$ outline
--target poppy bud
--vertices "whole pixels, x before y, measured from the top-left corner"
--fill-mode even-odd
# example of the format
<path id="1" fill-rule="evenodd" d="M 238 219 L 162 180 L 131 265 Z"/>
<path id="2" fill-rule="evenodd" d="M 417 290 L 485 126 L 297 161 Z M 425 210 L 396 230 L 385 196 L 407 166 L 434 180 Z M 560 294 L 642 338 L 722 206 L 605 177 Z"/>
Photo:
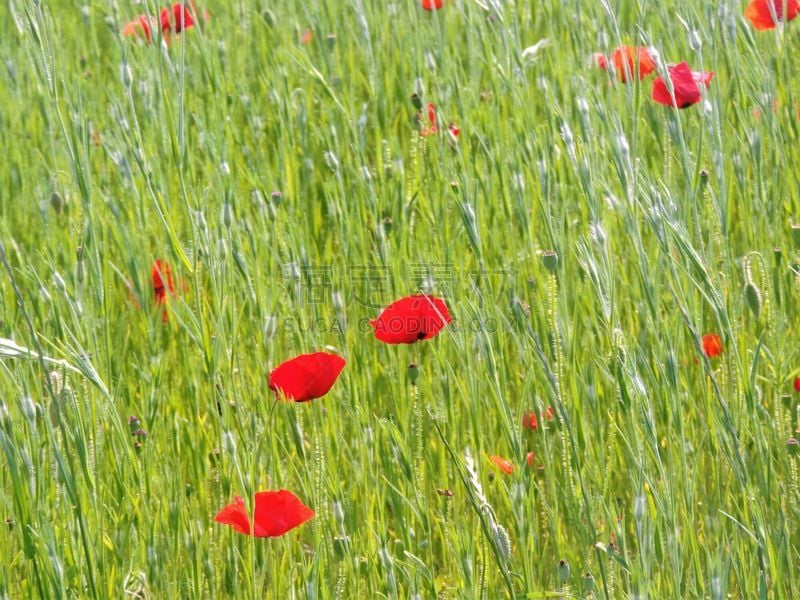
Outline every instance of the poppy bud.
<path id="1" fill-rule="evenodd" d="M 416 92 L 412 94 L 411 99 L 412 105 L 417 111 L 421 110 L 423 104 L 421 98 Z"/>
<path id="2" fill-rule="evenodd" d="M 554 251 L 550 250 L 544 252 L 542 256 L 542 262 L 544 266 L 549 272 L 554 273 L 556 272 L 558 265 L 558 254 Z"/>
<path id="3" fill-rule="evenodd" d="M 336 555 L 340 559 L 345 557 L 348 551 L 350 544 L 350 540 L 349 536 L 344 535 L 334 537 L 333 543 L 333 547 Z"/>
<path id="4" fill-rule="evenodd" d="M 415 386 L 419 378 L 420 373 L 420 369 L 418 365 L 412 362 L 408 367 L 407 372 L 408 378 L 411 384 Z"/>
<path id="5" fill-rule="evenodd" d="M 757 319 L 760 318 L 762 304 L 762 300 L 760 291 L 756 285 L 752 281 L 748 281 L 745 285 L 744 291 L 746 300 L 749 307 Z"/>
<path id="6" fill-rule="evenodd" d="M 787 452 L 789 456 L 796 457 L 800 452 L 800 442 L 796 438 L 792 437 L 787 442 Z"/>
<path id="7" fill-rule="evenodd" d="M 272 191 L 271 195 L 272 202 L 275 207 L 279 207 L 283 200 L 283 197 L 282 192 L 278 191 Z"/>
<path id="8" fill-rule="evenodd" d="M 791 224 L 791 230 L 792 240 L 796 246 L 800 246 L 800 224 Z"/>
<path id="9" fill-rule="evenodd" d="M 570 576 L 570 566 L 567 560 L 561 560 L 558 565 L 557 572 L 560 583 L 564 584 L 569 580 Z"/>
<path id="10" fill-rule="evenodd" d="M 271 10 L 267 9 L 262 12 L 262 18 L 269 27 L 273 27 L 277 20 L 275 14 Z"/>
<path id="11" fill-rule="evenodd" d="M 132 436 L 140 427 L 141 423 L 138 417 L 134 416 L 130 416 L 128 420 L 129 430 Z"/>
<path id="12" fill-rule="evenodd" d="M 582 585 L 583 593 L 588 595 L 594 591 L 595 587 L 595 582 L 594 578 L 592 574 L 587 572 L 582 579 Z"/>
<path id="13" fill-rule="evenodd" d="M 232 205 L 229 203 L 224 203 L 222 207 L 221 220 L 226 229 L 230 229 L 231 226 L 234 220 L 234 214 Z"/>
<path id="14" fill-rule="evenodd" d="M 704 169 L 702 169 L 699 174 L 702 182 L 704 183 L 708 181 L 709 174 L 708 170 Z"/>

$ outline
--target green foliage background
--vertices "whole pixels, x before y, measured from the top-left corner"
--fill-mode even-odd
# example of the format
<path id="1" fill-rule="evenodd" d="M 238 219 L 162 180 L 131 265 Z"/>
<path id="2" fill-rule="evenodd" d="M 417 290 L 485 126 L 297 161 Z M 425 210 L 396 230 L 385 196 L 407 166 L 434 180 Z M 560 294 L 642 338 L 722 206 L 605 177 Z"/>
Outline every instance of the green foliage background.
<path id="1" fill-rule="evenodd" d="M 773 32 L 754 32 L 742 18 L 743 2 L 460 0 L 428 14 L 413 1 L 208 2 L 211 17 L 166 47 L 119 36 L 124 22 L 159 7 L 126 1 L 10 0 L 0 6 L 0 121 L 0 233 L 7 262 L 0 278 L 0 336 L 64 364 L 0 348 L 0 518 L 0 597 L 422 597 L 583 596 L 583 573 L 593 574 L 596 598 L 790 598 L 798 586 L 798 474 L 785 443 L 799 425 L 792 380 L 797 374 L 797 247 L 789 225 L 797 211 L 797 22 Z M 683 60 L 716 74 L 704 102 L 684 111 L 667 110 L 649 100 L 651 81 L 621 86 L 590 62 L 593 51 L 608 53 L 621 42 L 655 47 L 660 67 Z M 317 512 L 317 518 L 279 539 L 253 540 L 214 523 L 213 516 L 233 495 L 287 487 Z M 374 340 L 367 322 L 388 302 L 423 289 L 446 297 L 455 323 L 433 341 L 390 348 Z M 270 369 L 290 356 L 323 348 L 335 349 L 349 364 L 327 397 L 307 404 L 276 403 L 266 386 Z M 165 325 L 152 299 L 150 265 L 165 258 L 181 282 Z M 436 106 L 441 130 L 456 122 L 462 134 L 419 137 L 410 96 L 415 92 Z M 700 336 L 719 332 L 725 353 L 709 362 L 701 353 Z M 137 415 L 149 435 L 136 449 L 126 421 Z M 517 466 L 510 477 L 495 469 L 489 456 L 505 456 Z M 522 414 L 537 410 L 541 429 L 522 431 Z M 411 361 L 422 367 L 416 391 L 405 376 Z M 554 275 L 541 262 L 545 249 L 559 253 Z M 540 416 L 549 405 L 556 409 L 552 423 Z"/>

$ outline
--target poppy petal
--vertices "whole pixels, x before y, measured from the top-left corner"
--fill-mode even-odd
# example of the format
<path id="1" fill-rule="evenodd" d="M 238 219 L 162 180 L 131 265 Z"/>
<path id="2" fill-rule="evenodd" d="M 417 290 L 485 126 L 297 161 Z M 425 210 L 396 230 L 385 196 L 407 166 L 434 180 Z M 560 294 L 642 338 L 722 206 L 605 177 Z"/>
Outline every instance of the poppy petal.
<path id="1" fill-rule="evenodd" d="M 683 62 L 668 68 L 668 72 L 674 95 L 674 100 L 666 83 L 662 77 L 658 77 L 654 82 L 652 92 L 652 97 L 657 103 L 682 109 L 697 103 L 702 99 L 700 85 L 708 86 L 715 73 L 692 72 L 687 63 Z"/>
<path id="2" fill-rule="evenodd" d="M 284 362 L 277 367 L 270 373 L 269 386 L 277 395 L 296 402 L 303 402 L 322 397 L 329 391 L 345 366 L 346 362 L 343 358 L 335 354 L 320 352 L 300 355 Z"/>
<path id="3" fill-rule="evenodd" d="M 157 304 L 164 303 L 168 294 L 174 294 L 175 288 L 170 266 L 164 260 L 158 259 L 152 264 L 151 273 L 155 300 Z"/>
<path id="4" fill-rule="evenodd" d="M 754 0 L 746 7 L 744 15 L 752 24 L 756 30 L 768 30 L 775 29 L 777 23 L 785 21 L 790 21 L 797 17 L 800 12 L 800 0 L 788 0 L 786 4 L 787 14 L 784 18 L 784 0 Z"/>
<path id="5" fill-rule="evenodd" d="M 444 4 L 444 0 L 421 0 L 421 6 L 423 10 L 430 11 L 438 10 L 442 9 Z"/>
<path id="6" fill-rule="evenodd" d="M 723 353 L 723 346 L 721 338 L 717 333 L 711 333 L 703 336 L 701 341 L 704 354 L 709 358 L 715 358 Z"/>
<path id="7" fill-rule="evenodd" d="M 139 37 L 141 33 L 148 43 L 152 41 L 152 28 L 155 27 L 156 21 L 154 18 L 146 15 L 141 15 L 124 25 L 121 31 L 122 35 L 127 36 Z"/>
<path id="8" fill-rule="evenodd" d="M 300 525 L 315 516 L 315 512 L 305 505 L 293 494 L 286 490 L 260 492 L 255 495 L 254 528 L 254 536 L 259 537 L 275 537 L 280 536 Z"/>
<path id="9" fill-rule="evenodd" d="M 184 4 L 180 3 L 173 4 L 171 8 L 163 8 L 160 14 L 160 22 L 162 31 L 167 32 L 173 31 L 177 34 L 194 26 L 195 22 L 192 12 L 193 8 L 193 2 Z"/>
<path id="10" fill-rule="evenodd" d="M 421 294 L 410 296 L 399 300 L 386 307 L 376 319 L 370 322 L 374 330 L 374 334 L 377 339 L 389 344 L 409 344 L 435 337 L 443 327 L 452 321 L 448 308 L 444 300 L 436 297 Z"/>
<path id="11" fill-rule="evenodd" d="M 236 495 L 233 503 L 226 506 L 219 511 L 214 518 L 216 522 L 229 525 L 235 530 L 246 535 L 251 535 L 251 524 L 242 498 Z"/>
<path id="12" fill-rule="evenodd" d="M 490 460 L 504 473 L 508 475 L 512 474 L 514 469 L 513 464 L 508 460 L 502 457 L 497 455 L 490 456 Z"/>

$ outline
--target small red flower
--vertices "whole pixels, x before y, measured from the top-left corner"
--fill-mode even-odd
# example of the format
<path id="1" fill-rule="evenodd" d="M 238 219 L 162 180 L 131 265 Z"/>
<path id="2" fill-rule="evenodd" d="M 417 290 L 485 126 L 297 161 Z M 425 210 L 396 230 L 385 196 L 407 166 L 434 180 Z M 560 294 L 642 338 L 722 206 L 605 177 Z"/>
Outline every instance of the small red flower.
<path id="1" fill-rule="evenodd" d="M 152 265 L 151 272 L 155 303 L 159 305 L 163 305 L 162 318 L 162 322 L 167 322 L 168 318 L 168 309 L 166 305 L 168 296 L 174 295 L 175 291 L 175 287 L 171 270 L 169 264 L 161 259 L 157 259 Z"/>
<path id="2" fill-rule="evenodd" d="M 554 419 L 555 415 L 554 410 L 552 407 L 548 407 L 545 412 L 545 420 L 550 421 Z"/>
<path id="3" fill-rule="evenodd" d="M 253 523 L 251 524 L 243 499 L 238 496 L 234 496 L 234 502 L 221 509 L 213 519 L 217 522 L 229 525 L 236 531 L 246 535 L 252 535 L 256 537 L 278 537 L 297 527 L 315 516 L 314 511 L 307 507 L 293 494 L 285 490 L 259 492 L 255 494 L 255 507 Z"/>
<path id="4" fill-rule="evenodd" d="M 426 106 L 428 115 L 429 127 L 427 128 L 423 128 L 419 135 L 425 137 L 429 135 L 437 133 L 438 129 L 436 123 L 436 112 L 434 103 L 430 103 Z"/>
<path id="5" fill-rule="evenodd" d="M 121 31 L 122 35 L 127 36 L 140 37 L 142 34 L 148 43 L 152 41 L 152 31 L 156 26 L 156 19 L 150 16 L 145 15 L 141 15 L 124 25 Z"/>
<path id="6" fill-rule="evenodd" d="M 444 5 L 444 0 L 421 0 L 421 6 L 423 10 L 429 11 L 433 11 L 442 9 Z"/>
<path id="7" fill-rule="evenodd" d="M 796 18 L 800 12 L 800 0 L 786 0 L 786 14 L 784 18 L 784 0 L 752 0 L 745 10 L 744 16 L 751 22 L 756 30 L 768 30 L 775 29 L 777 24 L 784 21 L 790 21 Z"/>
<path id="8" fill-rule="evenodd" d="M 686 62 L 668 67 L 669 76 L 674 93 L 674 100 L 663 77 L 659 77 L 653 82 L 652 98 L 660 104 L 681 109 L 686 108 L 699 102 L 702 98 L 700 85 L 707 87 L 714 76 L 714 72 L 692 72 Z"/>
<path id="9" fill-rule="evenodd" d="M 715 358 L 723 353 L 723 346 L 722 341 L 719 335 L 715 333 L 711 333 L 703 336 L 702 339 L 702 346 L 704 354 L 709 358 Z"/>
<path id="10" fill-rule="evenodd" d="M 160 21 L 162 32 L 179 34 L 186 29 L 192 28 L 195 24 L 195 19 L 193 15 L 194 6 L 192 1 L 183 4 L 179 3 L 172 4 L 172 8 L 163 8 L 160 14 Z"/>
<path id="11" fill-rule="evenodd" d="M 800 393 L 800 377 L 798 377 L 794 379 L 793 384 L 794 390 L 799 393 Z"/>
<path id="12" fill-rule="evenodd" d="M 303 354 L 282 363 L 270 373 L 269 382 L 269 388 L 274 391 L 277 397 L 283 397 L 288 400 L 298 402 L 304 402 L 323 397 L 331 388 L 347 362 L 339 355 L 323 352 L 317 352 L 310 354 Z"/>
<path id="13" fill-rule="evenodd" d="M 158 258 L 153 264 L 151 270 L 154 293 L 154 297 L 157 304 L 163 304 L 166 300 L 168 295 L 172 295 L 175 291 L 175 287 L 170 267 L 168 263 Z"/>
<path id="14" fill-rule="evenodd" d="M 528 411 L 523 414 L 522 423 L 523 428 L 534 431 L 538 428 L 538 421 L 536 413 L 533 411 Z"/>
<path id="15" fill-rule="evenodd" d="M 448 128 L 448 132 L 449 132 L 453 139 L 457 139 L 459 135 L 461 130 L 460 129 L 455 123 L 451 123 Z"/>
<path id="16" fill-rule="evenodd" d="M 527 454 L 526 463 L 529 468 L 534 466 L 534 453 L 530 450 Z"/>
<path id="17" fill-rule="evenodd" d="M 638 79 L 643 79 L 656 70 L 656 65 L 654 60 L 647 47 L 635 47 L 627 45 L 623 45 L 615 49 L 610 56 L 610 61 L 613 65 L 618 79 L 624 83 L 637 76 L 637 65 L 638 67 Z M 604 55 L 599 52 L 593 55 L 594 60 L 598 67 L 604 70 L 608 69 L 608 61 Z"/>
<path id="18" fill-rule="evenodd" d="M 502 457 L 497 455 L 490 456 L 490 460 L 504 473 L 508 475 L 513 474 L 514 468 L 513 464 L 508 460 Z"/>
<path id="19" fill-rule="evenodd" d="M 444 299 L 420 294 L 403 298 L 387 306 L 376 319 L 369 322 L 374 330 L 375 337 L 379 340 L 389 344 L 409 344 L 422 340 L 432 339 L 452 320 Z"/>

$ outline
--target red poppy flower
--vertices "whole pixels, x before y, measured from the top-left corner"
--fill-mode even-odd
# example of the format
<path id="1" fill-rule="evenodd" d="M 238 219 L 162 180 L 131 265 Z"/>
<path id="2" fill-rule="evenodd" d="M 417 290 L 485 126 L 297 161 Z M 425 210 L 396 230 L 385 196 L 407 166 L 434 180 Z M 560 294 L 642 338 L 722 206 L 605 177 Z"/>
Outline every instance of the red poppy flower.
<path id="1" fill-rule="evenodd" d="M 669 75 L 674 93 L 674 100 L 663 78 L 659 76 L 654 82 L 652 92 L 652 98 L 660 104 L 681 109 L 686 108 L 699 102 L 702 98 L 700 84 L 707 87 L 714 76 L 714 72 L 692 72 L 686 61 L 668 68 Z"/>
<path id="2" fill-rule="evenodd" d="M 793 386 L 796 392 L 800 393 L 800 377 L 796 377 L 793 382 Z"/>
<path id="3" fill-rule="evenodd" d="M 172 8 L 163 8 L 160 14 L 160 21 L 162 32 L 166 33 L 173 32 L 178 35 L 183 31 L 192 27 L 195 25 L 195 19 L 193 15 L 194 6 L 192 1 L 183 4 L 179 3 L 172 4 Z"/>
<path id="4" fill-rule="evenodd" d="M 702 337 L 702 346 L 704 354 L 709 358 L 715 358 L 723 353 L 723 346 L 722 341 L 719 335 L 714 333 L 707 334 Z"/>
<path id="5" fill-rule="evenodd" d="M 444 299 L 420 294 L 403 298 L 391 304 L 383 310 L 377 319 L 370 321 L 377 339 L 389 344 L 410 344 L 421 340 L 432 339 L 452 320 Z"/>
<path id="6" fill-rule="evenodd" d="M 314 511 L 307 507 L 293 494 L 285 490 L 259 492 L 255 494 L 255 507 L 253 523 L 251 523 L 242 498 L 238 496 L 234 496 L 234 502 L 221 509 L 213 519 L 217 522 L 228 525 L 240 533 L 257 537 L 279 537 L 315 516 Z"/>
<path id="7" fill-rule="evenodd" d="M 656 65 L 654 60 L 647 47 L 636 47 L 625 45 L 617 48 L 610 54 L 610 61 L 613 65 L 617 76 L 624 84 L 632 78 L 636 77 L 638 65 L 638 79 L 643 79 L 656 70 Z M 604 70 L 608 70 L 608 61 L 603 54 L 597 53 L 593 56 L 596 65 Z"/>
<path id="8" fill-rule="evenodd" d="M 786 0 L 786 14 L 784 18 L 784 0 L 752 0 L 745 10 L 744 15 L 753 25 L 756 30 L 766 30 L 775 29 L 777 23 L 785 21 L 790 21 L 797 17 L 800 12 L 800 1 L 796 0 Z"/>
<path id="9" fill-rule="evenodd" d="M 555 415 L 554 410 L 552 407 L 548 407 L 545 412 L 545 418 L 547 421 L 551 421 L 554 419 Z"/>
<path id="10" fill-rule="evenodd" d="M 457 139 L 459 135 L 461 130 L 460 129 L 455 123 L 451 123 L 448 128 L 448 131 L 452 137 L 452 138 Z"/>
<path id="11" fill-rule="evenodd" d="M 522 421 L 522 425 L 524 429 L 528 429 L 534 431 L 538 428 L 538 421 L 536 413 L 533 411 L 528 411 L 523 414 Z"/>
<path id="12" fill-rule="evenodd" d="M 421 0 L 421 6 L 423 10 L 430 11 L 439 10 L 443 8 L 444 4 L 444 0 Z"/>
<path id="13" fill-rule="evenodd" d="M 288 400 L 299 402 L 305 402 L 324 396 L 332 387 L 346 363 L 344 359 L 335 354 L 320 352 L 309 354 L 303 354 L 282 363 L 270 373 L 269 382 L 269 388 L 275 392 L 278 397 L 282 396 Z"/>
<path id="14" fill-rule="evenodd" d="M 429 123 L 429 127 L 423 128 L 419 135 L 425 137 L 429 135 L 437 133 L 438 129 L 436 123 L 436 112 L 434 103 L 429 103 L 426 108 L 427 108 L 428 119 Z"/>
<path id="15" fill-rule="evenodd" d="M 493 463 L 504 473 L 508 475 L 512 474 L 514 470 L 514 466 L 510 461 L 500 456 L 494 455 L 490 457 L 490 458 Z"/>
<path id="16" fill-rule="evenodd" d="M 533 467 L 534 461 L 534 454 L 531 450 L 527 454 L 526 463 L 528 467 Z"/>
<path id="17" fill-rule="evenodd" d="M 121 31 L 122 35 L 127 36 L 139 37 L 142 34 L 148 43 L 152 41 L 152 31 L 156 24 L 156 19 L 150 16 L 145 15 L 141 15 L 124 25 Z"/>
<path id="18" fill-rule="evenodd" d="M 164 260 L 158 259 L 153 263 L 151 271 L 154 293 L 154 297 L 157 304 L 161 304 L 165 303 L 168 295 L 174 294 L 175 288 L 170 266 Z"/>

